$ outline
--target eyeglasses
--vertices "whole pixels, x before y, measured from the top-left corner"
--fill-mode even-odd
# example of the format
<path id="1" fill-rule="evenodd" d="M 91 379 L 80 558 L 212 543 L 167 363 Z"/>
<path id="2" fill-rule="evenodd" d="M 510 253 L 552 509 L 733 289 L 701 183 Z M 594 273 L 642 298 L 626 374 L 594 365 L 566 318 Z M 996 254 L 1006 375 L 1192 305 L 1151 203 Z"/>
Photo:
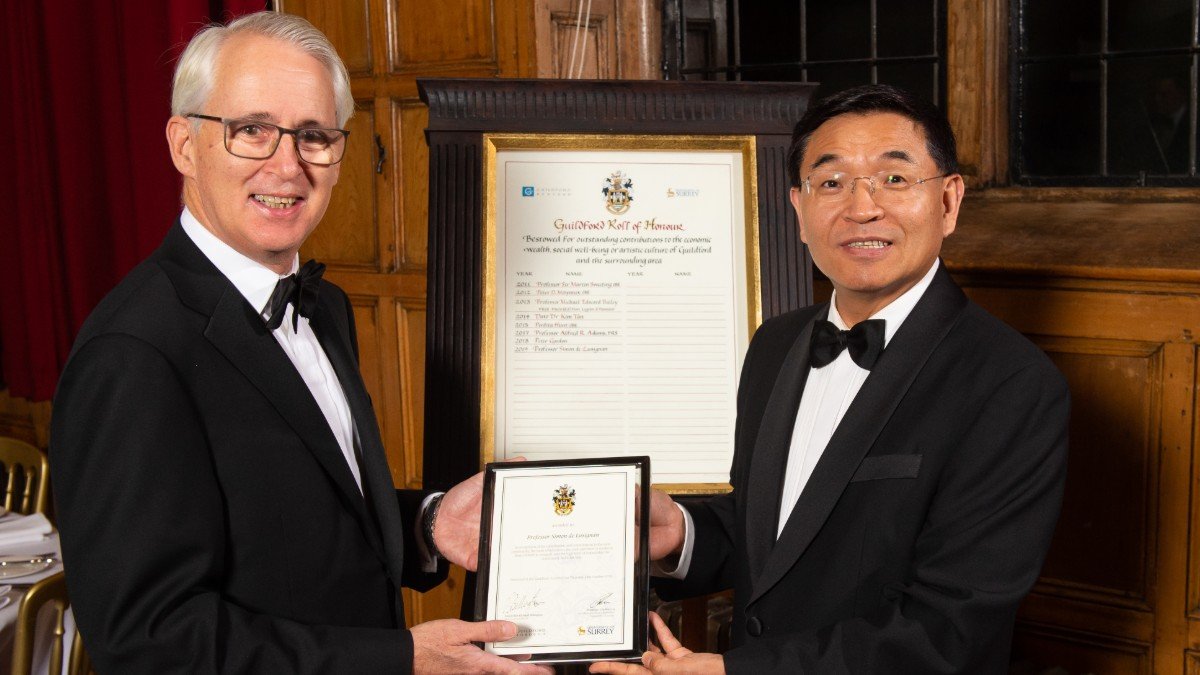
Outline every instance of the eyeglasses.
<path id="1" fill-rule="evenodd" d="M 860 180 L 867 180 L 869 187 L 869 194 L 876 200 L 896 200 L 909 198 L 913 193 L 909 192 L 910 188 L 940 178 L 945 178 L 951 174 L 944 174 L 916 180 L 896 171 L 882 171 L 863 176 L 852 176 L 844 172 L 832 171 L 825 171 L 812 174 L 802 182 L 806 193 L 822 201 L 834 202 L 846 199 L 853 194 L 856 182 Z"/>
<path id="2" fill-rule="evenodd" d="M 315 166 L 330 166 L 342 161 L 349 131 L 341 129 L 312 128 L 292 129 L 253 119 L 234 119 L 191 113 L 184 117 L 223 123 L 224 127 L 224 147 L 230 154 L 242 158 L 258 160 L 271 158 L 276 151 L 284 134 L 293 136 L 300 159 Z"/>

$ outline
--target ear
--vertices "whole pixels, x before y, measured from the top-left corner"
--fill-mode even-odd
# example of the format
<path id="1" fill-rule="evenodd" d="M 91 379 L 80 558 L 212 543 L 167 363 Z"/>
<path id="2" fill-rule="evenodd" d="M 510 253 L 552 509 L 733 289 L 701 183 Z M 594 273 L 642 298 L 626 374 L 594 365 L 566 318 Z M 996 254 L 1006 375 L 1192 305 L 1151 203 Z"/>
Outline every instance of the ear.
<path id="1" fill-rule="evenodd" d="M 941 196 L 941 203 L 943 208 L 942 221 L 943 238 L 950 236 L 955 230 L 960 207 L 965 190 L 965 184 L 962 176 L 956 173 L 949 176 L 945 179 Z"/>
<path id="2" fill-rule="evenodd" d="M 800 187 L 792 187 L 789 192 L 789 199 L 796 214 L 797 220 L 799 227 L 800 237 L 803 243 L 807 244 L 808 242 L 804 220 L 801 205 L 802 192 Z"/>
<path id="3" fill-rule="evenodd" d="M 179 173 L 188 177 L 195 178 L 196 172 L 196 165 L 194 152 L 196 147 L 191 120 L 181 116 L 172 116 L 167 123 L 165 132 L 172 160 Z"/>

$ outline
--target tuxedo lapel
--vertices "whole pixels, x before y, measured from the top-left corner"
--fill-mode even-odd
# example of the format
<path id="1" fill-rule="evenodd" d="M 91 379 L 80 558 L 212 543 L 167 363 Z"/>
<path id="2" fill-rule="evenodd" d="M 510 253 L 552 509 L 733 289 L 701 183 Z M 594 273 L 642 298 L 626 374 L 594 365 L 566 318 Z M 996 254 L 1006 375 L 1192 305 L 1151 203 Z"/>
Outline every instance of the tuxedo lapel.
<path id="1" fill-rule="evenodd" d="M 347 506 L 359 519 L 373 545 L 382 552 L 379 541 L 362 496 L 338 444 L 323 414 L 304 381 L 264 323 L 233 285 L 211 264 L 177 224 L 168 234 L 160 251 L 159 265 L 172 281 L 183 303 L 210 318 L 203 334 L 206 339 L 233 364 L 273 407 L 309 449 L 326 472 Z"/>
<path id="2" fill-rule="evenodd" d="M 361 473 L 365 489 L 377 519 L 388 569 L 397 588 L 401 584 L 403 565 L 403 528 L 394 486 L 374 412 L 357 367 L 353 347 L 349 342 L 349 331 L 334 329 L 345 322 L 338 320 L 332 310 L 329 293 L 320 295 L 316 316 L 311 320 L 311 325 L 334 369 L 350 407 L 356 430 L 360 453 Z"/>
<path id="3" fill-rule="evenodd" d="M 820 311 L 801 331 L 786 355 L 769 397 L 757 435 L 747 483 L 747 552 L 752 578 L 759 576 L 775 543 L 783 480 L 796 415 L 809 369 L 809 347 L 814 322 L 825 316 L 826 311 Z"/>
<path id="4" fill-rule="evenodd" d="M 747 603 L 753 603 L 779 581 L 803 554 L 827 519 L 863 458 L 868 452 L 929 357 L 954 324 L 966 304 L 966 297 L 950 278 L 944 267 L 940 267 L 931 285 L 885 349 L 836 429 L 792 511 L 785 526 L 760 573 L 753 576 L 753 591 Z M 797 406 L 792 406 L 785 414 L 790 415 L 788 430 L 796 415 Z M 769 404 L 764 417 L 777 413 Z"/>

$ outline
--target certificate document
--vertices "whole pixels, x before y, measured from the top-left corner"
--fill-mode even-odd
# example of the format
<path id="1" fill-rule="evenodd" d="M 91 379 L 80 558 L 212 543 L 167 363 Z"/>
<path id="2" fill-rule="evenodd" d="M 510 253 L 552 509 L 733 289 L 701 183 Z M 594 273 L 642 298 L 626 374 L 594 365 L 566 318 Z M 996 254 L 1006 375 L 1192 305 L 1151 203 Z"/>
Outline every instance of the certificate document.
<path id="1" fill-rule="evenodd" d="M 481 546 L 477 618 L 509 620 L 518 625 L 518 635 L 509 641 L 484 644 L 488 651 L 502 655 L 532 655 L 532 660 L 546 662 L 584 661 L 638 657 L 645 649 L 648 584 L 648 559 L 639 555 L 648 546 L 641 534 L 639 493 L 648 479 L 648 457 L 578 462 L 527 462 L 490 465 L 485 478 L 484 516 Z"/>
<path id="2" fill-rule="evenodd" d="M 605 138 L 604 148 L 563 150 L 524 147 L 519 140 L 495 139 L 493 200 L 489 204 L 492 275 L 490 326 L 493 398 L 483 446 L 493 439 L 495 460 L 522 455 L 532 460 L 644 453 L 653 457 L 655 483 L 675 486 L 726 483 L 732 454 L 737 384 L 743 356 L 759 316 L 754 192 L 753 143 L 741 138 L 672 140 L 659 138 L 659 147 L 610 148 L 621 143 Z"/>

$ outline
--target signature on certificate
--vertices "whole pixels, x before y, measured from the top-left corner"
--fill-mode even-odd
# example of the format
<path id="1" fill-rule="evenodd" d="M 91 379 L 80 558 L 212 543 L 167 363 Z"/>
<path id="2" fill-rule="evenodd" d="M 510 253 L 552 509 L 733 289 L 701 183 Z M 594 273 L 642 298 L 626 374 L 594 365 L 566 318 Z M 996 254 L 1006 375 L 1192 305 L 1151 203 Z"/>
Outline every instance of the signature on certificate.
<path id="1" fill-rule="evenodd" d="M 592 602 L 588 607 L 589 609 L 607 605 L 611 604 L 610 598 L 613 594 L 611 591 Z"/>
<path id="2" fill-rule="evenodd" d="M 512 612 L 524 609 L 536 608 L 541 606 L 545 603 L 539 599 L 540 590 L 535 592 L 531 595 L 519 593 L 514 593 L 510 595 L 506 604 L 506 612 Z"/>

